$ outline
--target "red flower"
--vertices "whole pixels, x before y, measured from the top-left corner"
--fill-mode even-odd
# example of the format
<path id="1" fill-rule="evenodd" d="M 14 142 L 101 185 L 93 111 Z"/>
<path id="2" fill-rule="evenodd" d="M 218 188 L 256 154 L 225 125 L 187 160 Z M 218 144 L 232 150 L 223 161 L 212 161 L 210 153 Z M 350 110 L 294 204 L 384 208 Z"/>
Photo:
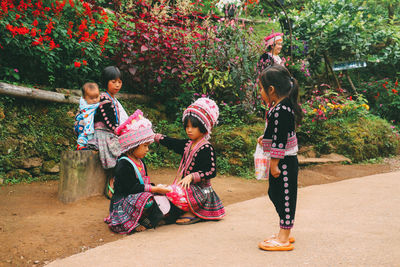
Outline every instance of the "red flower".
<path id="1" fill-rule="evenodd" d="M 81 63 L 79 62 L 74 62 L 74 66 L 77 68 L 79 68 L 81 65 Z"/>
<path id="2" fill-rule="evenodd" d="M 36 27 L 37 25 L 38 27 L 38 21 L 35 19 L 32 24 L 32 25 Z"/>
<path id="3" fill-rule="evenodd" d="M 74 1 L 73 0 L 69 0 L 69 3 L 71 7 L 74 7 Z"/>
<path id="4" fill-rule="evenodd" d="M 17 15 L 16 13 L 15 18 L 17 21 L 20 17 L 20 15 L 18 14 Z"/>
<path id="5" fill-rule="evenodd" d="M 55 44 L 54 40 L 51 40 L 49 44 L 50 48 L 50 50 L 54 50 L 52 49 L 57 48 L 60 46 L 59 44 Z"/>
<path id="6" fill-rule="evenodd" d="M 85 65 L 87 65 L 87 61 L 85 60 L 82 61 L 83 65 L 87 66 Z"/>
<path id="7" fill-rule="evenodd" d="M 43 37 L 40 36 L 39 38 L 34 40 L 34 42 L 32 42 L 32 44 L 33 46 L 40 45 L 43 43 Z"/>
<path id="8" fill-rule="evenodd" d="M 398 92 L 398 90 L 394 89 L 392 89 L 392 92 L 395 94 L 399 93 Z"/>

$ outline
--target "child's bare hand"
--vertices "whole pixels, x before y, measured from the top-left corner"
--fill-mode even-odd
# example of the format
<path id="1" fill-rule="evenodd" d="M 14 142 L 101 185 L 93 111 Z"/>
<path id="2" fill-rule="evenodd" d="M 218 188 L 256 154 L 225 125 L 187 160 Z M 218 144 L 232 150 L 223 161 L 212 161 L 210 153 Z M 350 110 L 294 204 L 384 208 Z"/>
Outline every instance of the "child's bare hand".
<path id="1" fill-rule="evenodd" d="M 278 178 L 280 176 L 281 172 L 281 171 L 278 166 L 271 166 L 271 167 L 270 171 L 272 175 L 274 178 Z"/>
<path id="2" fill-rule="evenodd" d="M 278 178 L 280 176 L 281 172 L 281 170 L 279 168 L 279 163 L 280 159 L 276 158 L 272 158 L 271 160 L 270 169 L 271 174 L 274 178 Z"/>
<path id="3" fill-rule="evenodd" d="M 178 182 L 178 185 L 181 185 L 184 189 L 189 188 L 190 184 L 192 180 L 192 175 L 190 174 L 188 175 Z"/>
<path id="4" fill-rule="evenodd" d="M 155 190 L 152 192 L 160 194 L 165 194 L 171 192 L 171 189 L 168 188 L 164 186 L 157 186 L 152 188 Z"/>
<path id="5" fill-rule="evenodd" d="M 262 145 L 262 143 L 263 135 L 260 136 L 260 138 L 259 136 L 257 140 L 258 144 Z"/>

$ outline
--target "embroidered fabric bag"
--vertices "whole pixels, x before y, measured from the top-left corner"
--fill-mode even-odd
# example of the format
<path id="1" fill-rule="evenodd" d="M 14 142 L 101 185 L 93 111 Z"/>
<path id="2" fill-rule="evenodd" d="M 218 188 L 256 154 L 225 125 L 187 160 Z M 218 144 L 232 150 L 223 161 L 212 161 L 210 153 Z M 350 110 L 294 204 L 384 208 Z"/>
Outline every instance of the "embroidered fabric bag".
<path id="1" fill-rule="evenodd" d="M 264 152 L 262 148 L 259 144 L 257 144 L 255 154 L 254 152 L 254 157 L 255 175 L 257 180 L 268 180 L 269 177 L 270 161 L 271 160 L 269 154 Z"/>

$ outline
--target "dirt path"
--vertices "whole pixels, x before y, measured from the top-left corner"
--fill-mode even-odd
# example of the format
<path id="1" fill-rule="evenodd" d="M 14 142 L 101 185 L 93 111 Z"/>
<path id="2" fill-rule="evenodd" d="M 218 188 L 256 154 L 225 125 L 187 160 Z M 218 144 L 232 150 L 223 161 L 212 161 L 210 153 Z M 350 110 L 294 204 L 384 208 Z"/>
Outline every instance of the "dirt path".
<path id="1" fill-rule="evenodd" d="M 71 204 L 65 205 L 57 200 L 57 181 L 46 182 L 0 187 L 0 266 L 41 266 L 57 258 L 61 258 L 122 238 L 122 235 L 112 233 L 102 221 L 107 214 L 109 201 L 102 196 L 94 197 Z M 393 171 L 400 168 L 400 157 L 387 160 L 380 164 L 350 165 L 331 164 L 307 167 L 302 168 L 299 175 L 299 185 L 303 186 L 333 182 L 346 179 L 368 175 Z M 234 203 L 265 195 L 267 191 L 267 181 L 248 180 L 236 177 L 220 175 L 212 181 L 214 188 L 222 200 L 225 206 Z M 167 169 L 160 169 L 149 172 L 153 182 L 158 183 L 169 183 L 175 175 L 175 170 Z"/>

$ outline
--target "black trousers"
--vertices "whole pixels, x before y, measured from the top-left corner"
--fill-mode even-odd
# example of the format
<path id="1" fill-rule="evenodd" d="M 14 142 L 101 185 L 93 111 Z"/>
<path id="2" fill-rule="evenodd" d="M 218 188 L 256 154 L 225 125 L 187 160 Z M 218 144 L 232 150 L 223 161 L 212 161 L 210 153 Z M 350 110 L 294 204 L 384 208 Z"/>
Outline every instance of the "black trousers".
<path id="1" fill-rule="evenodd" d="M 273 203 L 278 214 L 280 219 L 280 228 L 286 229 L 290 229 L 293 227 L 295 216 L 297 197 L 298 175 L 298 161 L 297 156 L 285 156 L 285 158 L 280 160 L 278 165 L 281 172 L 280 176 L 276 178 L 269 174 L 269 188 L 268 193 L 269 197 Z"/>

